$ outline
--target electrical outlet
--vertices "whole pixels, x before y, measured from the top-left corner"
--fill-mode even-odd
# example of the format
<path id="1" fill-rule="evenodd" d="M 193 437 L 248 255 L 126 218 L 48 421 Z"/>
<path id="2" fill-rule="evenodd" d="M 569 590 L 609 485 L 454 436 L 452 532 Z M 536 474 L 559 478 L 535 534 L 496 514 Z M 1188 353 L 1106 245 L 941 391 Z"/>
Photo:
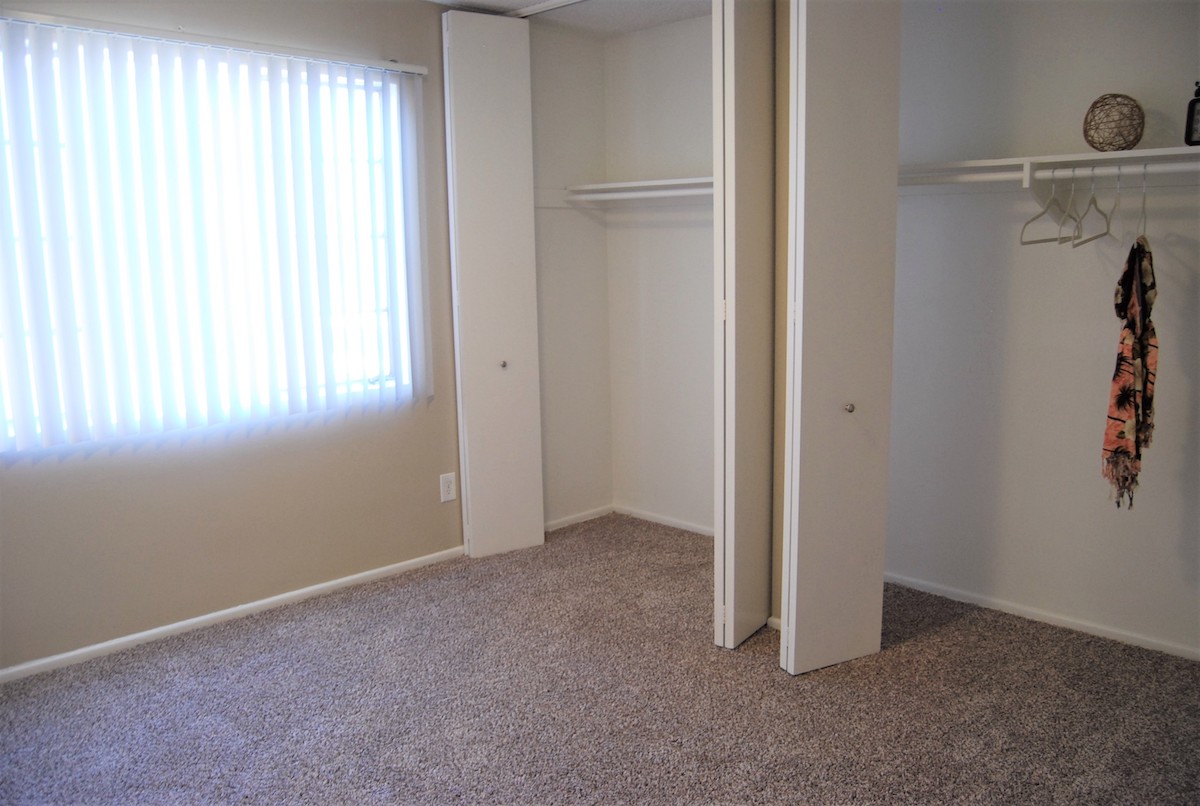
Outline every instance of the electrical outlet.
<path id="1" fill-rule="evenodd" d="M 456 483 L 456 474 L 452 472 L 440 475 L 440 498 L 441 502 L 447 502 L 455 500 L 457 496 Z"/>

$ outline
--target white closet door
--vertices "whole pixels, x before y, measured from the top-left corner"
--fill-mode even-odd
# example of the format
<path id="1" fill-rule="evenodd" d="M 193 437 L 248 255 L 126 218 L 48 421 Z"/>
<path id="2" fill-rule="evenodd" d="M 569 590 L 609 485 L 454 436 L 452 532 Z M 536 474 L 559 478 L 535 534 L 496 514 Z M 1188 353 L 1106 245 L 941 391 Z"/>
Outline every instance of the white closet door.
<path id="1" fill-rule="evenodd" d="M 714 206 L 716 310 L 716 438 L 714 574 L 714 635 L 716 644 L 733 649 L 766 623 L 769 615 L 771 574 L 774 237 L 774 9 L 771 0 L 714 0 Z"/>
<path id="2" fill-rule="evenodd" d="M 896 215 L 899 71 L 899 0 L 791 0 L 791 126 L 788 363 L 781 665 L 790 673 L 800 673 L 879 651 L 886 529 Z"/>
<path id="3" fill-rule="evenodd" d="M 529 34 L 527 21 L 451 10 L 443 15 L 451 245 L 464 542 L 468 555 L 482 556 L 543 543 L 544 530 L 536 291 Z"/>

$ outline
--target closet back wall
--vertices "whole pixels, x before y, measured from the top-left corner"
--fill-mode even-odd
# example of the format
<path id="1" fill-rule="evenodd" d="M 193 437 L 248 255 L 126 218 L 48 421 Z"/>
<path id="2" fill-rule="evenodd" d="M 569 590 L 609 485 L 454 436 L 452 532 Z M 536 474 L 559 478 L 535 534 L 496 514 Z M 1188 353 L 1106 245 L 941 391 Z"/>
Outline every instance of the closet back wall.
<path id="1" fill-rule="evenodd" d="M 439 7 L 425 3 L 244 1 L 64 2 L 5 2 L 5 8 L 119 23 L 281 45 L 374 60 L 393 58 L 429 67 L 424 81 L 427 223 L 435 398 L 394 414 L 198 448 L 156 450 L 151 446 L 0 465 L 0 669 L 462 545 L 458 503 L 438 503 L 438 475 L 458 467 L 450 310 Z"/>
<path id="2" fill-rule="evenodd" d="M 1154 443 L 1147 451 L 1133 510 L 1116 510 L 1101 474 L 1101 445 L 1120 324 L 1112 310 L 1113 291 L 1137 228 L 1142 182 L 1136 168 L 1125 178 L 1112 237 L 1084 245 L 1018 245 L 1022 224 L 1040 208 L 1028 191 L 975 187 L 905 188 L 900 195 L 897 261 L 891 478 L 887 567 L 891 578 L 1053 622 L 1200 659 L 1200 193 L 1194 173 L 1165 178 L 1147 192 L 1148 236 L 1154 254 L 1159 293 L 1154 315 L 1161 343 Z M 1200 66 L 1200 4 L 1194 2 L 978 3 L 906 2 L 902 16 L 901 163 L 1087 152 L 1080 123 L 1091 101 L 1104 92 L 1125 92 L 1143 103 L 1148 123 L 1141 147 L 1181 146 L 1186 105 Z M 1097 188 L 1105 206 L 1116 197 L 1112 179 Z M 1069 181 L 1057 189 L 1065 203 Z M 1077 192 L 1090 192 L 1085 177 Z"/>
<path id="3" fill-rule="evenodd" d="M 599 181 L 604 177 L 604 47 L 600 39 L 534 21 L 530 27 L 533 112 L 535 223 L 541 383 L 544 508 L 549 529 L 612 510 L 611 400 L 606 232 L 602 212 L 582 212 L 561 200 L 563 187 Z"/>
<path id="4" fill-rule="evenodd" d="M 713 218 L 711 200 L 702 197 L 701 203 L 665 204 L 614 208 L 607 217 L 610 296 L 610 340 L 612 350 L 614 505 L 619 509 L 712 534 L 714 506 Z M 712 175 L 712 20 L 706 16 L 609 39 L 605 48 L 607 180 L 611 181 Z"/>
<path id="5" fill-rule="evenodd" d="M 550 527 L 614 509 L 712 534 L 713 508 L 712 210 L 710 201 L 618 205 L 605 209 L 569 207 L 561 200 L 561 188 L 574 184 L 712 175 L 711 21 L 707 16 L 598 40 L 534 22 L 532 30 L 535 175 L 539 201 L 537 225 L 546 517 Z"/>

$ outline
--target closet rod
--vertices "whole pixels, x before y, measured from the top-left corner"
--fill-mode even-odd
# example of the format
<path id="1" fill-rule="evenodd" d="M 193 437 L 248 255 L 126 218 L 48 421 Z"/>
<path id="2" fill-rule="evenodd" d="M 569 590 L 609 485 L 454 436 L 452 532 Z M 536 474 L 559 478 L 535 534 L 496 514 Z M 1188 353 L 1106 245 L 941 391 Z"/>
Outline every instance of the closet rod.
<path id="1" fill-rule="evenodd" d="M 711 196 L 713 191 L 713 177 L 709 177 L 689 177 L 683 178 L 611 182 L 570 186 L 564 189 L 564 197 L 569 202 L 606 202 Z"/>
<path id="2" fill-rule="evenodd" d="M 1072 168 L 1079 175 L 1106 177 L 1116 176 L 1119 165 L 1121 176 L 1136 176 L 1144 171 L 1149 175 L 1193 173 L 1200 170 L 1200 148 L 1170 147 L 1117 152 L 1109 152 L 980 160 L 901 166 L 898 175 L 899 185 L 918 185 L 976 183 L 1019 182 L 1028 189 L 1033 181 L 1069 176 Z"/>
<path id="3" fill-rule="evenodd" d="M 567 195 L 568 200 L 585 202 L 592 201 L 606 201 L 637 200 L 661 198 L 699 196 L 711 196 L 713 192 L 711 187 L 707 188 L 691 188 L 660 190 L 628 191 L 622 192 L 600 192 L 588 193 L 572 192 Z"/>
<path id="4" fill-rule="evenodd" d="M 1051 168 L 1034 168 L 1032 162 L 1028 169 L 999 171 L 993 170 L 981 170 L 973 171 L 969 169 L 941 172 L 934 170 L 923 172 L 914 171 L 901 175 L 899 184 L 905 185 L 952 184 L 994 182 L 1019 182 L 1027 187 L 1030 180 L 1049 180 L 1070 181 L 1073 172 L 1076 178 L 1138 177 L 1144 175 L 1165 175 L 1200 172 L 1200 161 L 1194 162 L 1152 162 L 1145 165 L 1133 162 L 1117 166 L 1058 166 Z"/>

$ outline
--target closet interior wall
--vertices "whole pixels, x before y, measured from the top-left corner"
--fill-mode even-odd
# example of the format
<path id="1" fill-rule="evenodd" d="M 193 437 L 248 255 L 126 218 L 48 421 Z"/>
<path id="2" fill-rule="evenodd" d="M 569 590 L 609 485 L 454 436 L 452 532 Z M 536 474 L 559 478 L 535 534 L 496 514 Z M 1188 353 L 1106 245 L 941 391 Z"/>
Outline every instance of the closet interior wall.
<path id="1" fill-rule="evenodd" d="M 546 522 L 550 529 L 615 509 L 709 534 L 713 532 L 713 225 L 711 197 L 589 206 L 566 201 L 562 189 L 576 184 L 712 176 L 711 19 L 705 16 L 602 39 L 534 20 L 531 27 L 534 163 Z"/>
<path id="2" fill-rule="evenodd" d="M 1021 227 L 1040 207 L 1029 191 L 980 185 L 902 188 L 899 200 L 889 521 L 887 569 L 892 580 L 1177 654 L 1200 658 L 1200 301 L 1200 193 L 1194 173 L 1151 178 L 1146 195 L 1147 231 L 1160 290 L 1153 314 L 1161 344 L 1154 441 L 1147 451 L 1133 510 L 1116 509 L 1101 473 L 1101 445 L 1120 324 L 1113 311 L 1113 291 L 1138 228 L 1143 184 L 1137 167 L 1125 170 L 1112 236 L 1084 245 L 1018 245 Z M 1200 69 L 1200 2 L 948 3 L 905 2 L 902 31 L 901 164 L 1086 152 L 1080 125 L 1090 102 L 1105 92 L 1122 92 L 1137 98 L 1147 112 L 1142 148 L 1181 146 L 1186 106 Z M 1115 179 L 1095 184 L 1105 207 L 1116 198 Z M 1091 191 L 1086 170 L 1075 177 L 1080 210 Z M 1065 204 L 1070 179 L 1056 183 Z"/>

